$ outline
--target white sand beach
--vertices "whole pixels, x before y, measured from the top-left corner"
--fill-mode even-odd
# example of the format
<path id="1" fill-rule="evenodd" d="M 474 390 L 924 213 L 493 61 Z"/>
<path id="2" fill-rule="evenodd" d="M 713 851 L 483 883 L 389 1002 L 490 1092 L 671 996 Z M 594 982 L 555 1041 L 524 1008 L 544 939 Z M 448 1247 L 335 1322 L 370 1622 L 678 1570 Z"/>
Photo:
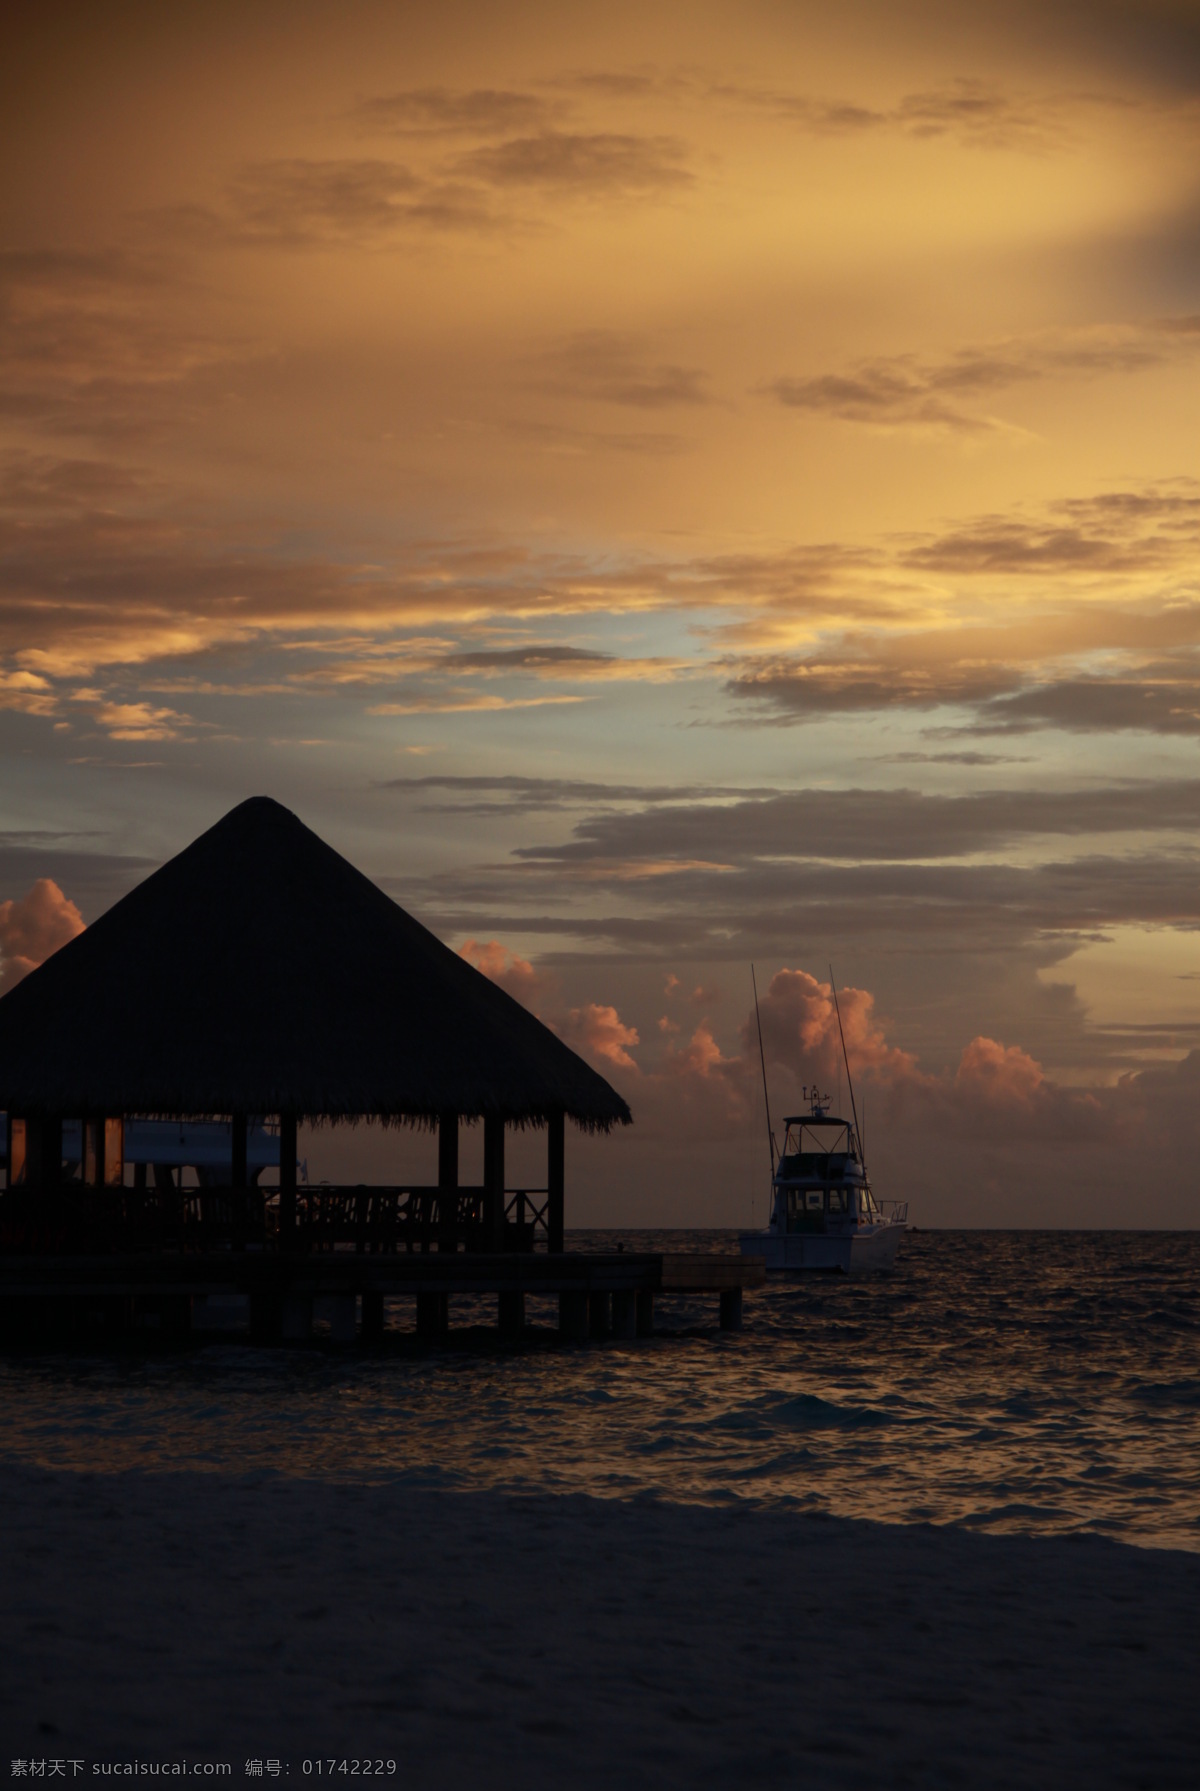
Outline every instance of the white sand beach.
<path id="1" fill-rule="evenodd" d="M 105 1761 L 228 1760 L 242 1781 L 248 1760 L 279 1759 L 282 1777 L 303 1780 L 305 1758 L 393 1758 L 404 1787 L 868 1786 L 1190 1786 L 1200 1781 L 1200 1556 L 1123 1547 L 1097 1538 L 996 1538 L 943 1529 L 892 1527 L 763 1511 L 457 1493 L 209 1475 L 74 1474 L 13 1465 L 0 1470 L 0 1621 L 4 1638 L 0 1717 L 6 1759 Z"/>

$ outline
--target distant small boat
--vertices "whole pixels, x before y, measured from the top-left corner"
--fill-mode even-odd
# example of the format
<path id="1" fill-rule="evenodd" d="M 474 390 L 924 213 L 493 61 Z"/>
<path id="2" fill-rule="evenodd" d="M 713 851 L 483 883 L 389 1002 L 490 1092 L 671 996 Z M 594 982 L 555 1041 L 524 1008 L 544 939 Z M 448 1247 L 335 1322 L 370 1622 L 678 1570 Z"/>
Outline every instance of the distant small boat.
<path id="1" fill-rule="evenodd" d="M 815 1085 L 802 1091 L 811 1104 L 809 1114 L 786 1117 L 783 1149 L 777 1153 L 772 1125 L 756 979 L 751 965 L 772 1177 L 772 1208 L 767 1230 L 740 1233 L 741 1254 L 763 1259 L 767 1274 L 788 1275 L 812 1269 L 856 1273 L 893 1268 L 907 1223 L 907 1202 L 877 1202 L 869 1184 L 838 997 L 831 964 L 830 983 L 853 1114 L 851 1121 L 829 1112 L 829 1095 L 821 1095 Z"/>
<path id="2" fill-rule="evenodd" d="M 877 1201 L 869 1185 L 856 1123 L 832 1114 L 814 1089 L 808 1115 L 786 1117 L 784 1143 L 772 1175 L 772 1213 L 766 1230 L 741 1233 L 739 1242 L 742 1255 L 763 1258 L 767 1273 L 788 1275 L 802 1271 L 823 1270 L 856 1273 L 891 1269 L 907 1226 L 907 1202 Z"/>

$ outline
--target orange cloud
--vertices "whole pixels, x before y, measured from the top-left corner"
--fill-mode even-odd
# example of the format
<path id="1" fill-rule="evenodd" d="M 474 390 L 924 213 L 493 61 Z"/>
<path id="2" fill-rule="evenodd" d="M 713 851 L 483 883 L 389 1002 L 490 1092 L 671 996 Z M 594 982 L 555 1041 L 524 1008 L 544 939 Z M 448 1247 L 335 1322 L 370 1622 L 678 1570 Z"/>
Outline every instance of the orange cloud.
<path id="1" fill-rule="evenodd" d="M 786 1066 L 799 1080 L 829 1083 L 838 1075 L 842 1051 L 831 984 L 818 982 L 808 972 L 783 969 L 774 976 L 760 1003 L 764 1049 L 769 1062 Z M 839 992 L 842 1024 L 851 1070 L 867 1070 L 891 1080 L 911 1078 L 919 1074 L 914 1056 L 887 1043 L 882 1024 L 875 1018 L 873 994 L 849 986 Z M 754 1016 L 749 1015 L 740 1029 L 744 1055 L 757 1050 Z"/>
<path id="2" fill-rule="evenodd" d="M 468 939 L 461 948 L 459 953 L 479 971 L 532 1011 L 537 1011 L 539 1000 L 546 992 L 546 980 L 530 962 L 495 940 L 484 942 Z"/>
<path id="3" fill-rule="evenodd" d="M 614 1006 L 588 1003 L 569 1010 L 562 1030 L 569 1043 L 622 1068 L 635 1070 L 639 1067 L 629 1053 L 628 1047 L 635 1047 L 641 1042 L 637 1030 L 623 1024 Z"/>
<path id="4" fill-rule="evenodd" d="M 36 881 L 25 899 L 0 902 L 0 994 L 8 990 L 62 946 L 84 930 L 84 921 L 78 909 L 52 879 L 44 878 Z"/>
<path id="5" fill-rule="evenodd" d="M 977 1036 L 963 1051 L 954 1080 L 954 1089 L 991 1103 L 1027 1103 L 1046 1088 L 1046 1080 L 1041 1065 L 1019 1046 L 1007 1047 L 987 1037 Z"/>

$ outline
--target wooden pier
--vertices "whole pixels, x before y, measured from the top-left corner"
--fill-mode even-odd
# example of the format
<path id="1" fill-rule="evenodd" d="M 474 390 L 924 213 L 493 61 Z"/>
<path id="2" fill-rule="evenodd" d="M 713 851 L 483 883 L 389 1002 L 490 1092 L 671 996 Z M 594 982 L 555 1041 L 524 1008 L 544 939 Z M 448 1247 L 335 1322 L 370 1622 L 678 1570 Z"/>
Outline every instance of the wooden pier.
<path id="1" fill-rule="evenodd" d="M 385 1300 L 407 1300 L 415 1306 L 415 1333 L 432 1341 L 449 1333 L 452 1299 L 463 1296 L 493 1296 L 501 1335 L 518 1338 L 524 1331 L 527 1296 L 557 1297 L 559 1335 L 568 1342 L 653 1335 L 656 1296 L 716 1294 L 721 1329 L 741 1328 L 743 1289 L 762 1283 L 762 1262 L 729 1254 L 612 1252 L 603 1254 L 365 1253 L 346 1250 L 291 1257 L 272 1251 L 250 1249 L 213 1252 L 0 1256 L 0 1335 L 27 1337 L 100 1330 L 113 1334 L 155 1323 L 161 1336 L 186 1336 L 192 1329 L 193 1301 L 239 1295 L 248 1301 L 251 1338 L 261 1343 L 302 1342 L 312 1337 L 314 1306 L 321 1300 L 330 1316 L 330 1336 L 335 1343 L 378 1342 L 385 1333 Z"/>

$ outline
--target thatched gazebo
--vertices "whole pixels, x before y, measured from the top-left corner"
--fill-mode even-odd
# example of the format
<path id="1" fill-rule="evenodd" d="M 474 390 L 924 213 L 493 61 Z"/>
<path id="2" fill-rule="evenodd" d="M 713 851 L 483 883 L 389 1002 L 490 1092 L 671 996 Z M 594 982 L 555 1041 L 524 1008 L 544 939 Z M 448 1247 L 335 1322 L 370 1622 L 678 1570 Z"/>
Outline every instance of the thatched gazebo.
<path id="1" fill-rule="evenodd" d="M 62 1187 L 62 1121 L 81 1119 L 89 1142 L 81 1176 L 97 1190 L 114 1179 L 105 1141 L 118 1117 L 223 1118 L 231 1122 L 230 1190 L 246 1189 L 247 1116 L 270 1116 L 279 1126 L 278 1239 L 283 1249 L 303 1247 L 307 1195 L 297 1222 L 296 1129 L 299 1121 L 350 1123 L 365 1119 L 438 1128 L 439 1166 L 436 1189 L 392 1191 L 390 1247 L 457 1249 L 529 1248 L 534 1224 L 505 1211 L 504 1127 L 545 1126 L 549 1135 L 546 1198 L 536 1217 L 551 1251 L 563 1251 L 564 1120 L 592 1132 L 630 1123 L 628 1106 L 610 1085 L 540 1021 L 441 942 L 276 801 L 256 798 L 243 802 L 0 999 L 0 1105 L 23 1131 L 24 1179 L 30 1196 Z M 485 1170 L 481 1190 L 458 1186 L 459 1119 L 483 1121 Z M 362 1190 L 354 1190 L 356 1222 L 362 1228 Z"/>

